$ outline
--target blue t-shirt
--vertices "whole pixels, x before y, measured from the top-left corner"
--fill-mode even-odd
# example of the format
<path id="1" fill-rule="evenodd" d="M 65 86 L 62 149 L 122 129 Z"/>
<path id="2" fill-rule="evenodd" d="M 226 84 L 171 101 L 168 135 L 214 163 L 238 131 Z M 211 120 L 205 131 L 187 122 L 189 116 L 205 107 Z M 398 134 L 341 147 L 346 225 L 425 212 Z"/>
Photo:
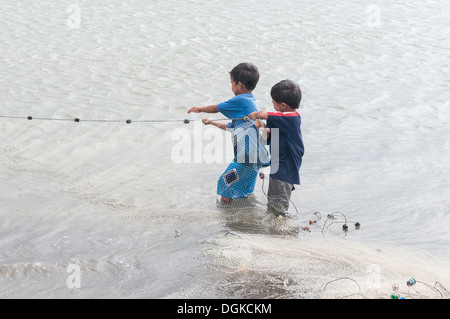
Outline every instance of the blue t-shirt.
<path id="1" fill-rule="evenodd" d="M 218 111 L 230 119 L 241 118 L 253 112 L 260 111 L 256 103 L 256 100 L 252 93 L 243 94 L 237 95 L 231 99 L 225 102 L 218 104 L 217 107 Z"/>
<path id="2" fill-rule="evenodd" d="M 227 101 L 219 104 L 217 106 L 218 111 L 233 121 L 227 124 L 227 126 L 232 135 L 234 151 L 234 162 L 244 164 L 258 164 L 258 130 L 253 120 L 249 119 L 245 122 L 242 118 L 253 112 L 259 111 L 256 101 L 252 93 L 247 93 L 238 95 Z"/>
<path id="3" fill-rule="evenodd" d="M 300 176 L 299 172 L 304 152 L 304 147 L 301 130 L 301 116 L 295 111 L 293 112 L 268 112 L 268 117 L 266 126 L 271 130 L 270 137 L 271 162 L 270 177 L 293 184 L 300 184 Z"/>

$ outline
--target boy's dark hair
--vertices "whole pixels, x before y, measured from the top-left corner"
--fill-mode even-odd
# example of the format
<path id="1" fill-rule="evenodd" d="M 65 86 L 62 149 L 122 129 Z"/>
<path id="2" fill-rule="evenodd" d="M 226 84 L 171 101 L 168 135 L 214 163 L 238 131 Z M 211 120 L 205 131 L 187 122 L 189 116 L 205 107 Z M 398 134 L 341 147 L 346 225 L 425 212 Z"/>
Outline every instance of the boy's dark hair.
<path id="1" fill-rule="evenodd" d="M 260 75 L 258 68 L 254 64 L 245 62 L 241 63 L 234 67 L 230 73 L 231 78 L 237 83 L 240 82 L 249 90 L 254 90 L 259 80 Z"/>
<path id="2" fill-rule="evenodd" d="M 290 80 L 283 80 L 273 86 L 271 90 L 271 96 L 274 101 L 278 103 L 285 103 L 293 109 L 299 108 L 302 96 L 300 88 L 298 84 Z"/>

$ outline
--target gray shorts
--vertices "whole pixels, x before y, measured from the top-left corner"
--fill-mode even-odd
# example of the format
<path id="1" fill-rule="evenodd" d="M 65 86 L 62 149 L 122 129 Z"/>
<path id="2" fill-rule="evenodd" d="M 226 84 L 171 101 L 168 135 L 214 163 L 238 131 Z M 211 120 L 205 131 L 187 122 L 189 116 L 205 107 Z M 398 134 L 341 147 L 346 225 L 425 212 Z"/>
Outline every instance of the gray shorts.
<path id="1" fill-rule="evenodd" d="M 294 188 L 293 184 L 276 179 L 269 177 L 268 198 L 268 205 L 269 209 L 273 211 L 276 214 L 283 214 L 288 212 L 289 206 L 292 191 Z"/>

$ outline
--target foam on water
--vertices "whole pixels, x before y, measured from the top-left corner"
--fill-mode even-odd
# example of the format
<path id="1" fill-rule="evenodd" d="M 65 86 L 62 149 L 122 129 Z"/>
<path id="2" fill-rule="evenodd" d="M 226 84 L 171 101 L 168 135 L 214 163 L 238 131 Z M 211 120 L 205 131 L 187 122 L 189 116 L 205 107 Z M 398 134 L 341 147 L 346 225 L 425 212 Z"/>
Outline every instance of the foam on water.
<path id="1" fill-rule="evenodd" d="M 287 2 L 282 5 L 269 1 L 183 1 L 77 1 L 3 1 L 0 22 L 0 77 L 1 115 L 93 119 L 120 119 L 121 123 L 62 122 L 0 118 L 0 297 L 76 297 L 186 297 L 337 298 L 357 293 L 374 298 L 390 296 L 392 282 L 402 284 L 411 277 L 433 285 L 437 281 L 449 288 L 448 260 L 450 171 L 449 52 L 448 4 L 444 1 L 344 1 L 332 6 L 324 2 Z M 175 163 L 172 152 L 177 142 L 174 132 L 192 137 L 201 128 L 204 145 L 208 143 L 206 128 L 175 123 L 125 123 L 125 119 L 201 119 L 203 115 L 186 115 L 189 106 L 215 104 L 231 97 L 228 71 L 241 61 L 253 61 L 259 68 L 262 76 L 254 93 L 262 109 L 272 110 L 270 87 L 286 77 L 299 82 L 303 92 L 302 113 L 306 151 L 302 168 L 302 183 L 292 195 L 299 215 L 284 227 L 266 214 L 261 180 L 245 209 L 230 212 L 216 206 L 216 181 L 230 159 L 214 162 Z M 286 234 L 316 211 L 325 214 L 340 211 L 363 226 L 344 237 L 341 232 L 323 237 L 321 231 L 313 228 L 312 233 Z M 68 265 L 80 265 L 82 289 L 69 289 L 66 283 Z M 440 297 L 437 292 L 418 285 L 416 297 Z M 68 19 L 79 10 L 80 24 Z M 219 139 L 214 146 L 230 147 Z"/>
<path id="2" fill-rule="evenodd" d="M 437 282 L 447 286 L 449 281 L 448 265 L 432 258 L 426 260 L 423 254 L 391 247 L 376 246 L 337 239 L 320 241 L 308 238 L 294 239 L 287 237 L 270 237 L 252 234 L 240 234 L 231 238 L 219 239 L 215 242 L 219 248 L 211 250 L 210 253 L 216 267 L 223 267 L 228 274 L 227 278 L 217 283 L 217 290 L 224 296 L 232 298 L 259 298 L 263 296 L 269 298 L 389 298 L 394 283 L 400 284 L 404 297 L 408 291 L 406 281 L 413 277 L 420 281 L 433 285 Z M 450 298 L 449 294 L 444 290 L 437 292 L 425 286 L 409 291 L 415 299 L 421 293 L 423 298 Z"/>

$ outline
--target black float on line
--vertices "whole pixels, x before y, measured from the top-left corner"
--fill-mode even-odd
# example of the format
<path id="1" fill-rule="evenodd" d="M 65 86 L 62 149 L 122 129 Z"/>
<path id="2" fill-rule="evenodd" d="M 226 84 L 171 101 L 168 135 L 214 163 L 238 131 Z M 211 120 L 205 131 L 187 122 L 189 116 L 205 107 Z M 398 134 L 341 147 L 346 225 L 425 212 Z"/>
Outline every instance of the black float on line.
<path id="1" fill-rule="evenodd" d="M 125 122 L 126 124 L 137 123 L 148 123 L 179 122 L 183 122 L 184 124 L 188 124 L 191 122 L 196 120 L 185 119 L 181 120 L 175 119 L 148 120 L 134 120 L 128 119 L 124 121 L 122 120 L 113 120 L 99 119 L 83 120 L 79 118 L 70 119 L 56 118 L 44 118 L 40 117 L 34 118 L 33 116 L 29 116 L 25 118 L 28 120 L 36 120 L 59 121 L 71 121 L 79 123 L 80 122 L 112 122 L 116 123 Z M 214 121 L 235 120 L 241 120 L 248 121 L 248 117 L 246 116 L 240 118 L 230 119 L 226 118 L 218 119 L 214 119 Z M 19 119 L 25 119 L 24 117 L 14 116 L 8 116 L 0 115 L 0 118 Z"/>

